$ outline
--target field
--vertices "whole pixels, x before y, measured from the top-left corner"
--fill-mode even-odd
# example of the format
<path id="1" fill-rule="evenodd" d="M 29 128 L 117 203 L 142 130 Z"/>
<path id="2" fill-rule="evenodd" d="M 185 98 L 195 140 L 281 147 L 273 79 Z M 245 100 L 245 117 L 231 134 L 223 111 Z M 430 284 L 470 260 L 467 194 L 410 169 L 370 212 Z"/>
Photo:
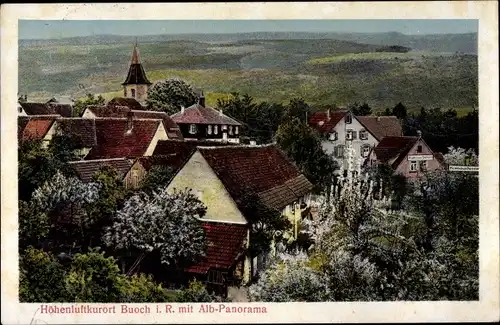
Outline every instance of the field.
<path id="1" fill-rule="evenodd" d="M 477 104 L 478 84 L 477 55 L 473 54 L 457 54 L 435 44 L 405 53 L 377 52 L 382 46 L 335 39 L 244 39 L 231 41 L 159 40 L 139 43 L 141 59 L 151 82 L 171 77 L 178 77 L 187 81 L 195 88 L 205 90 L 208 104 L 215 105 L 217 98 L 225 97 L 232 92 L 247 93 L 259 101 L 286 102 L 293 97 L 302 97 L 311 105 L 346 105 L 355 101 L 366 102 L 378 111 L 402 101 L 408 108 L 416 110 L 423 106 L 460 109 L 461 114 Z M 56 95 L 70 95 L 78 97 L 88 93 L 103 94 L 106 98 L 121 95 L 121 85 L 127 72 L 133 43 L 120 40 L 85 44 L 63 42 L 19 44 L 19 93 L 28 95 L 29 100 L 44 100 Z"/>

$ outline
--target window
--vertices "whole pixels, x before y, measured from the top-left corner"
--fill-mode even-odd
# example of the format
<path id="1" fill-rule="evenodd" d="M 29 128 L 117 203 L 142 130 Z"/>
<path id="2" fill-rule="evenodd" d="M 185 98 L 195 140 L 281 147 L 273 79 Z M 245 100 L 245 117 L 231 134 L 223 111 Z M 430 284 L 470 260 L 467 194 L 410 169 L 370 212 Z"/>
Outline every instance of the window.
<path id="1" fill-rule="evenodd" d="M 132 188 L 136 188 L 139 184 L 139 180 L 138 171 L 136 170 L 132 170 L 131 173 L 131 182 Z"/>
<path id="2" fill-rule="evenodd" d="M 357 132 L 353 130 L 352 132 L 352 136 L 353 140 L 356 140 L 357 138 Z"/>
<path id="3" fill-rule="evenodd" d="M 359 138 L 362 140 L 367 140 L 368 138 L 368 134 L 366 130 L 363 130 L 359 131 Z"/>
<path id="4" fill-rule="evenodd" d="M 235 134 L 238 135 L 239 133 L 239 127 L 237 126 L 235 126 Z"/>
<path id="5" fill-rule="evenodd" d="M 417 148 L 417 153 L 421 153 L 422 151 L 422 145 L 418 145 Z"/>
<path id="6" fill-rule="evenodd" d="M 350 114 L 347 114 L 345 117 L 345 123 L 347 124 L 351 124 L 352 122 L 352 118 Z"/>
<path id="7" fill-rule="evenodd" d="M 191 124 L 189 129 L 189 133 L 192 134 L 196 134 L 197 132 L 197 126 L 195 124 Z"/>
<path id="8" fill-rule="evenodd" d="M 367 157 L 369 154 L 370 150 L 370 146 L 363 146 L 361 152 L 362 150 L 362 157 Z"/>
<path id="9" fill-rule="evenodd" d="M 124 88 L 124 97 L 127 97 L 127 90 L 128 89 Z"/>
<path id="10" fill-rule="evenodd" d="M 338 134 L 336 133 L 338 132 L 334 131 L 330 134 L 329 139 L 332 141 L 336 141 L 337 139 Z"/>
<path id="11" fill-rule="evenodd" d="M 207 134 L 212 134 L 212 127 L 213 126 L 209 125 L 207 127 Z"/>
<path id="12" fill-rule="evenodd" d="M 353 130 L 347 130 L 346 137 L 347 140 L 352 140 L 353 138 Z"/>
<path id="13" fill-rule="evenodd" d="M 424 172 L 427 171 L 427 161 L 420 161 L 419 163 L 420 171 Z"/>
<path id="14" fill-rule="evenodd" d="M 223 272 L 215 270 L 210 270 L 208 274 L 208 282 L 218 284 L 223 284 L 225 281 L 227 274 L 227 272 Z"/>
<path id="15" fill-rule="evenodd" d="M 409 171 L 412 172 L 416 172 L 417 170 L 417 162 L 415 161 L 410 161 Z"/>
<path id="16" fill-rule="evenodd" d="M 18 106 L 18 113 L 22 113 L 22 107 L 20 106 Z"/>
<path id="17" fill-rule="evenodd" d="M 231 126 L 229 126 L 229 135 L 233 135 L 233 127 Z"/>
<path id="18" fill-rule="evenodd" d="M 334 153 L 335 157 L 339 158 L 343 158 L 344 156 L 344 145 L 339 145 L 334 148 Z"/>
<path id="19" fill-rule="evenodd" d="M 132 98 L 135 98 L 135 89 L 131 89 L 131 94 Z"/>
<path id="20" fill-rule="evenodd" d="M 214 125 L 213 132 L 214 134 L 218 134 L 218 125 Z"/>
<path id="21" fill-rule="evenodd" d="M 222 125 L 221 130 L 227 130 L 227 125 Z"/>

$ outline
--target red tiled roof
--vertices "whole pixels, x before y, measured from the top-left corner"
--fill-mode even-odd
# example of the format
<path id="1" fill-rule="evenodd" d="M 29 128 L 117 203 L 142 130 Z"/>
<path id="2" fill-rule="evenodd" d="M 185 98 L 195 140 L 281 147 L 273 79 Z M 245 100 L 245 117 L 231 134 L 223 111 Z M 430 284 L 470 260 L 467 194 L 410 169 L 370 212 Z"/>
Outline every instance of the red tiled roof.
<path id="1" fill-rule="evenodd" d="M 321 134 L 325 134 L 330 133 L 340 120 L 344 117 L 348 110 L 330 110 L 330 119 L 328 119 L 328 112 L 318 112 L 314 113 L 308 123 L 310 127 L 316 130 Z"/>
<path id="2" fill-rule="evenodd" d="M 129 108 L 132 110 L 145 110 L 145 109 L 136 99 L 132 98 L 118 97 L 114 98 L 108 102 L 106 106 L 124 106 Z"/>
<path id="3" fill-rule="evenodd" d="M 58 131 L 64 134 L 73 135 L 77 137 L 83 143 L 81 143 L 83 147 L 88 148 L 94 147 L 96 144 L 96 127 L 94 119 L 70 118 L 61 118 L 57 120 L 57 125 Z"/>
<path id="4" fill-rule="evenodd" d="M 219 222 L 205 222 L 201 225 L 204 228 L 207 247 L 206 255 L 201 261 L 185 269 L 186 272 L 204 274 L 206 274 L 211 268 L 216 269 L 230 269 L 236 262 L 243 252 L 244 252 L 247 238 L 247 226 L 245 225 L 221 223 Z"/>
<path id="5" fill-rule="evenodd" d="M 124 158 L 119 158 L 115 159 L 110 159 L 88 160 L 69 162 L 76 172 L 79 178 L 84 182 L 90 182 L 94 174 L 99 171 L 102 167 L 107 166 L 114 168 L 118 173 L 119 177 L 123 180 L 123 179 L 130 169 L 132 165 L 132 161 L 128 159 Z"/>
<path id="6" fill-rule="evenodd" d="M 88 119 L 95 121 L 96 127 L 96 132 L 97 144 L 86 157 L 87 160 L 94 159 L 119 158 L 136 158 L 144 155 L 152 140 L 162 120 L 144 119 L 136 119 L 132 120 L 133 127 L 128 132 L 128 119 L 124 118 L 100 118 L 98 119 Z"/>
<path id="7" fill-rule="evenodd" d="M 415 137 L 403 136 L 398 137 L 388 136 L 389 137 L 384 137 L 374 149 L 374 151 L 378 161 L 382 163 L 388 163 L 392 159 L 396 158 L 396 160 L 390 165 L 394 168 L 396 168 L 406 156 L 411 149 L 419 139 L 419 137 Z"/>
<path id="8" fill-rule="evenodd" d="M 178 124 L 205 124 L 228 125 L 232 125 L 241 126 L 241 123 L 230 117 L 224 114 L 221 115 L 220 112 L 215 109 L 208 106 L 203 106 L 198 103 L 196 103 L 184 109 L 184 113 L 180 112 L 171 115 L 171 118 Z"/>
<path id="9" fill-rule="evenodd" d="M 47 133 L 50 129 L 56 119 L 60 117 L 58 114 L 57 116 L 51 115 L 52 116 L 47 115 L 43 116 L 26 116 L 18 117 L 18 140 L 21 141 L 38 140 L 43 138 Z"/>
<path id="10" fill-rule="evenodd" d="M 292 203 L 312 190 L 313 186 L 274 144 L 263 146 L 239 146 L 217 147 L 198 147 L 199 151 L 222 182 L 233 199 L 240 207 L 244 207 L 248 202 L 244 202 L 247 195 L 257 194 L 264 204 L 272 208 L 281 209 Z"/>
<path id="11" fill-rule="evenodd" d="M 23 109 L 27 115 L 56 115 L 54 114 L 60 115 L 64 117 L 72 117 L 72 106 L 68 104 L 46 103 L 19 102 L 19 104 Z"/>
<path id="12" fill-rule="evenodd" d="M 373 116 L 357 116 L 355 117 L 379 142 L 383 138 L 388 136 L 395 137 L 399 137 L 403 135 L 402 127 L 400 121 L 394 116 L 379 116 L 381 117 Z"/>

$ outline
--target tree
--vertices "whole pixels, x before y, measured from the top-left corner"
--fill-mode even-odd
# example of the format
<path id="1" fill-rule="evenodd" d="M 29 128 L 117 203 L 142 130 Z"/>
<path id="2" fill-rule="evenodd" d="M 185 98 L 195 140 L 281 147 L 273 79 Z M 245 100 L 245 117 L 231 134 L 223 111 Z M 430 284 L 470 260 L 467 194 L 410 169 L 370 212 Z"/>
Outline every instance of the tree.
<path id="1" fill-rule="evenodd" d="M 177 191 L 171 194 L 167 193 L 166 188 L 162 188 L 150 195 L 140 192 L 136 194 L 126 201 L 122 209 L 118 211 L 112 225 L 106 228 L 103 240 L 107 246 L 128 252 L 133 251 L 138 253 L 138 257 L 127 273 L 132 274 L 147 253 L 155 251 L 160 254 L 161 263 L 170 266 L 178 266 L 194 261 L 205 252 L 205 243 L 204 232 L 198 219 L 203 217 L 207 208 L 189 191 Z"/>
<path id="2" fill-rule="evenodd" d="M 161 187 L 163 187 L 168 184 L 171 179 L 174 175 L 175 170 L 172 167 L 164 165 L 154 165 L 148 172 L 145 177 L 141 182 L 140 186 L 141 190 L 147 193 L 151 193 Z"/>
<path id="3" fill-rule="evenodd" d="M 97 96 L 97 97 L 93 94 L 88 93 L 85 97 L 84 97 L 77 99 L 74 104 L 73 109 L 73 115 L 76 117 L 81 116 L 84 111 L 87 107 L 94 106 L 101 106 L 105 104 L 105 99 L 100 95 Z"/>
<path id="4" fill-rule="evenodd" d="M 160 284 L 155 283 L 152 277 L 141 273 L 138 275 L 135 274 L 129 277 L 126 277 L 121 288 L 120 301 L 130 303 L 139 303 L 168 302 L 172 302 L 176 301 L 177 295 L 169 294 L 167 290 L 163 288 Z"/>
<path id="5" fill-rule="evenodd" d="M 367 103 L 363 103 L 362 105 L 357 102 L 354 103 L 348 106 L 348 110 L 349 108 L 353 113 L 356 116 L 366 116 L 371 114 L 372 113 L 372 109 L 371 108 Z"/>
<path id="6" fill-rule="evenodd" d="M 280 125 L 276 134 L 276 140 L 278 145 L 316 187 L 317 191 L 326 190 L 331 184 L 333 172 L 338 167 L 332 158 L 331 158 L 323 151 L 320 138 L 304 121 L 295 118 Z"/>
<path id="7" fill-rule="evenodd" d="M 455 148 L 452 146 L 448 148 L 448 153 L 445 154 L 444 157 L 446 164 L 451 165 L 457 165 L 478 166 L 479 164 L 478 157 L 475 152 L 471 149 L 466 150 L 462 148 Z"/>
<path id="8" fill-rule="evenodd" d="M 19 209 L 19 244 L 22 249 L 29 246 L 38 246 L 42 239 L 48 235 L 50 226 L 47 214 L 43 211 L 36 209 L 31 202 L 27 202 L 20 200 L 18 201 Z"/>
<path id="9" fill-rule="evenodd" d="M 29 247 L 24 250 L 20 251 L 19 258 L 19 268 L 20 272 L 19 289 L 19 298 L 21 302 L 66 302 L 67 298 L 63 280 L 65 273 L 61 264 L 56 260 L 54 256 L 41 250 Z"/>
<path id="10" fill-rule="evenodd" d="M 407 116 L 407 110 L 405 106 L 400 102 L 393 108 L 392 113 L 392 115 L 396 116 L 399 119 L 405 119 Z"/>
<path id="11" fill-rule="evenodd" d="M 166 112 L 167 114 L 171 115 L 180 111 L 182 106 L 186 107 L 192 105 L 196 99 L 196 95 L 191 86 L 181 79 L 174 78 L 170 78 L 165 80 L 157 82 L 151 87 L 149 88 L 146 102 L 149 109 L 153 110 Z"/>
<path id="12" fill-rule="evenodd" d="M 179 293 L 177 297 L 176 302 L 185 303 L 189 303 L 212 302 L 221 302 L 225 300 L 222 297 L 209 293 L 204 285 L 198 281 L 194 280 L 190 282 L 188 288 L 184 289 Z"/>
<path id="13" fill-rule="evenodd" d="M 308 104 L 301 98 L 292 98 L 289 103 L 285 108 L 285 118 L 288 122 L 296 118 L 308 124 L 308 120 L 310 117 L 311 110 Z"/>

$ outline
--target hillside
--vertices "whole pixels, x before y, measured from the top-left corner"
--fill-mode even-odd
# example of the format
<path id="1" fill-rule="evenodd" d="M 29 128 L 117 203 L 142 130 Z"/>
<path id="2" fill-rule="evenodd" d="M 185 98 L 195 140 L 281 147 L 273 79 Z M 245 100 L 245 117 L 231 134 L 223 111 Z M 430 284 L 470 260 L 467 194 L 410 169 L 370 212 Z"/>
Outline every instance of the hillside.
<path id="1" fill-rule="evenodd" d="M 401 101 L 414 110 L 423 106 L 436 106 L 464 109 L 477 105 L 477 55 L 455 53 L 475 53 L 476 49 L 470 45 L 477 36 L 473 34 L 454 35 L 447 38 L 442 35 L 412 36 L 395 33 L 391 34 L 313 34 L 303 35 L 272 33 L 250 33 L 246 34 L 192 35 L 165 35 L 141 37 L 139 46 L 142 60 L 149 77 L 153 81 L 171 77 L 180 77 L 209 93 L 209 102 L 214 102 L 216 98 L 232 92 L 248 93 L 259 100 L 286 101 L 291 97 L 300 96 L 312 104 L 332 104 L 343 105 L 356 101 L 367 101 L 371 106 L 381 110 Z M 129 37 L 119 37 L 111 35 L 40 41 L 20 41 L 19 54 L 19 92 L 25 94 L 32 100 L 65 94 L 77 97 L 89 92 L 102 93 L 109 97 L 121 93 L 120 85 L 127 71 L 133 40 Z M 409 47 L 411 52 L 387 52 L 390 46 Z M 295 36 L 303 39 L 286 39 Z"/>

